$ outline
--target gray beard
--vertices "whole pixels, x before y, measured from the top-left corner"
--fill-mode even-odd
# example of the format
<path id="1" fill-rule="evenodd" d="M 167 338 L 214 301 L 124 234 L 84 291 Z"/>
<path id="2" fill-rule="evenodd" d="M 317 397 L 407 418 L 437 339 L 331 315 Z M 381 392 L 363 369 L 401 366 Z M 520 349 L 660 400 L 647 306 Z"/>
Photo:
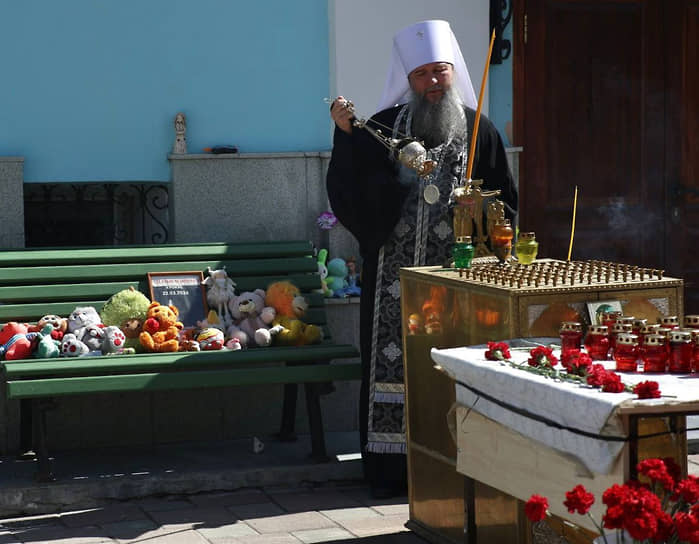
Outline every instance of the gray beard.
<path id="1" fill-rule="evenodd" d="M 430 149 L 446 142 L 455 137 L 463 137 L 466 133 L 466 121 L 463 106 L 460 102 L 455 87 L 450 87 L 443 95 L 440 101 L 436 103 L 429 102 L 425 97 L 411 93 L 409 107 L 412 114 L 412 134 L 424 142 L 426 148 Z"/>

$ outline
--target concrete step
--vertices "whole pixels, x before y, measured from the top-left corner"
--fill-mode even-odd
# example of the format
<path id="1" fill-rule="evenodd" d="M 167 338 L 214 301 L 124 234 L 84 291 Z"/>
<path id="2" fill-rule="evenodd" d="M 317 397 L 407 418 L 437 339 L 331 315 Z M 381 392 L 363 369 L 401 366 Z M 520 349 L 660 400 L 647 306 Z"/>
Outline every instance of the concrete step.
<path id="1" fill-rule="evenodd" d="M 359 439 L 357 432 L 327 432 L 326 445 L 331 461 L 323 463 L 313 462 L 308 455 L 311 449 L 310 436 L 303 435 L 295 442 L 281 442 L 263 436 L 264 451 L 254 453 L 253 438 L 211 443 L 181 443 L 155 446 L 55 452 L 53 468 L 57 481 L 49 483 L 37 483 L 34 478 L 36 461 L 19 461 L 12 457 L 0 457 L 0 517 L 55 512 L 100 506 L 120 501 L 143 497 L 233 490 L 251 487 L 269 487 L 279 485 L 297 485 L 306 482 L 358 481 L 362 478 L 361 460 L 358 453 Z"/>

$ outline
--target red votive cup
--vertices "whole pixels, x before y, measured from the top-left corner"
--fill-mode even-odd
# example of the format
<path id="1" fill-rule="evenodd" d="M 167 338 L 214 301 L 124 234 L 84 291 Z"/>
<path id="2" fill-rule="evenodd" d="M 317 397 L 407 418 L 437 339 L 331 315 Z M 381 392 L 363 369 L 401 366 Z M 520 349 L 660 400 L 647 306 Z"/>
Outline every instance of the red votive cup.
<path id="1" fill-rule="evenodd" d="M 617 338 L 619 334 L 628 333 L 632 333 L 632 325 L 628 323 L 622 322 L 617 320 L 610 331 L 609 336 L 610 356 L 614 356 L 613 355 L 616 345 Z"/>
<path id="2" fill-rule="evenodd" d="M 670 350 L 668 364 L 668 372 L 673 373 L 687 373 L 691 372 L 694 347 L 690 333 L 678 330 L 674 330 L 670 333 L 669 340 Z"/>
<path id="3" fill-rule="evenodd" d="M 639 339 L 639 345 L 642 347 L 644 343 L 643 341 L 646 336 L 652 334 L 657 334 L 657 332 L 660 328 L 660 324 L 646 324 L 641 330 L 639 334 L 638 333 Z"/>
<path id="4" fill-rule="evenodd" d="M 660 323 L 662 328 L 679 329 L 679 320 L 677 316 L 663 316 L 658 318 L 658 323 Z"/>
<path id="5" fill-rule="evenodd" d="M 580 322 L 566 321 L 561 323 L 561 326 L 559 331 L 561 342 L 561 363 L 566 367 L 571 357 L 571 350 L 580 350 L 582 346 L 582 326 Z"/>
<path id="6" fill-rule="evenodd" d="M 699 372 L 699 337 L 696 337 L 693 349 L 693 356 L 692 371 L 695 372 Z"/>
<path id="7" fill-rule="evenodd" d="M 616 370 L 623 372 L 636 372 L 637 368 L 637 361 L 639 357 L 639 353 L 638 336 L 630 333 L 620 333 L 617 337 L 614 358 L 616 362 Z"/>
<path id="8" fill-rule="evenodd" d="M 603 325 L 596 325 L 590 327 L 584 341 L 584 344 L 587 351 L 592 360 L 606 360 L 609 350 L 608 327 Z"/>
<path id="9" fill-rule="evenodd" d="M 686 315 L 684 318 L 684 327 L 687 328 L 699 329 L 699 315 Z"/>
<path id="10" fill-rule="evenodd" d="M 647 325 L 647 321 L 646 319 L 642 319 L 636 318 L 638 319 L 634 319 L 632 326 L 632 334 L 638 335 L 640 334 L 642 329 Z"/>
<path id="11" fill-rule="evenodd" d="M 662 373 L 666 372 L 668 357 L 667 337 L 659 334 L 649 334 L 644 337 L 640 352 L 643 363 L 643 373 Z"/>
<path id="12" fill-rule="evenodd" d="M 601 324 L 607 326 L 611 331 L 611 329 L 618 318 L 624 314 L 620 311 L 608 311 L 601 314 Z"/>

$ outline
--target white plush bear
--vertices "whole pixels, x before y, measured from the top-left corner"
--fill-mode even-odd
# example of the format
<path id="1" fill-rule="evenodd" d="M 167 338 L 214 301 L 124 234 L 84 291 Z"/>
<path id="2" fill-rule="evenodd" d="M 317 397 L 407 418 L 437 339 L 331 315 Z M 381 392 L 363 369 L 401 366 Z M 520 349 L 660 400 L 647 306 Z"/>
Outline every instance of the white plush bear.
<path id="1" fill-rule="evenodd" d="M 60 348 L 60 357 L 76 357 L 88 354 L 90 350 L 88 346 L 81 341 L 77 339 L 76 335 L 72 333 L 69 333 L 64 335 Z"/>
<path id="2" fill-rule="evenodd" d="M 232 299 L 229 303 L 230 312 L 236 323 L 228 328 L 226 338 L 237 339 L 242 348 L 258 346 L 265 347 L 271 345 L 272 335 L 278 332 L 277 328 L 270 329 L 270 326 L 276 315 L 275 309 L 264 305 L 265 297 L 265 290 L 257 289 L 253 292 L 244 292 Z"/>
<path id="3" fill-rule="evenodd" d="M 102 323 L 100 316 L 94 307 L 90 306 L 85 306 L 81 307 L 76 307 L 68 317 L 68 332 L 74 334 L 78 340 L 85 343 L 83 338 L 87 332 L 87 328 L 92 325 L 101 325 Z"/>

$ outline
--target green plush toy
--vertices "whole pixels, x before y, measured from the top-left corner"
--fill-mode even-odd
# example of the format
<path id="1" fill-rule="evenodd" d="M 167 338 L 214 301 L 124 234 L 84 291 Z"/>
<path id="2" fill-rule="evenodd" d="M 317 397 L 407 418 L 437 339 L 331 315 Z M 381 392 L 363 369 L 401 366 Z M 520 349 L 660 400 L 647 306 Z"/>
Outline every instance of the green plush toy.
<path id="1" fill-rule="evenodd" d="M 60 356 L 60 342 L 52 338 L 51 333 L 54 328 L 52 324 L 46 324 L 40 332 L 36 333 L 39 339 L 34 355 L 35 358 L 52 358 Z"/>
<path id="2" fill-rule="evenodd" d="M 105 303 L 100 313 L 101 320 L 105 326 L 116 326 L 120 328 L 126 336 L 125 348 L 133 348 L 139 352 L 144 351 L 139 341 L 139 335 L 143 324 L 151 301 L 144 295 L 131 287 L 115 294 Z"/>

